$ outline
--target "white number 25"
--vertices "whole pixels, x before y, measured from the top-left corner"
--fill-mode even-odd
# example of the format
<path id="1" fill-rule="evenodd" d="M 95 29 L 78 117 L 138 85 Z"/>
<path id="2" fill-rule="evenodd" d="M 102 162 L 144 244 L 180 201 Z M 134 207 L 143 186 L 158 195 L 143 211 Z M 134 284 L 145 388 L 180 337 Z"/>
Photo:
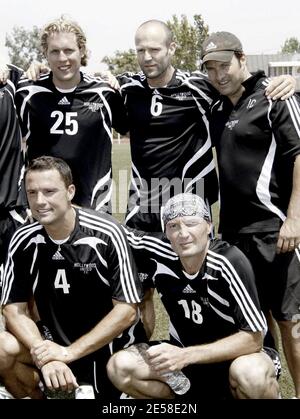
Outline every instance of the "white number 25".
<path id="1" fill-rule="evenodd" d="M 78 123 L 76 119 L 74 119 L 78 116 L 77 112 L 66 112 L 65 117 L 62 111 L 53 111 L 51 114 L 51 118 L 55 118 L 56 119 L 53 125 L 50 130 L 51 135 L 52 134 L 62 134 L 66 133 L 68 135 L 73 136 L 71 135 L 76 135 L 78 131 Z M 65 129 L 62 129 L 62 125 L 64 121 L 64 116 L 65 118 Z"/>

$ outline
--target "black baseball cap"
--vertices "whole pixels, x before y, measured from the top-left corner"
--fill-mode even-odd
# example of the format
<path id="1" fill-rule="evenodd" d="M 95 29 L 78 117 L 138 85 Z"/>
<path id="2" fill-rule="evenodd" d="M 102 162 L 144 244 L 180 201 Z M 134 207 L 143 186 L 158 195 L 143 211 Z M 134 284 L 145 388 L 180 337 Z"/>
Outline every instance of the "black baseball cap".
<path id="1" fill-rule="evenodd" d="M 202 64 L 210 60 L 226 62 L 231 60 L 235 52 L 239 52 L 243 53 L 243 48 L 241 43 L 239 39 L 232 33 L 223 31 L 224 32 L 217 32 L 213 33 L 208 37 L 205 40 L 202 45 Z"/>

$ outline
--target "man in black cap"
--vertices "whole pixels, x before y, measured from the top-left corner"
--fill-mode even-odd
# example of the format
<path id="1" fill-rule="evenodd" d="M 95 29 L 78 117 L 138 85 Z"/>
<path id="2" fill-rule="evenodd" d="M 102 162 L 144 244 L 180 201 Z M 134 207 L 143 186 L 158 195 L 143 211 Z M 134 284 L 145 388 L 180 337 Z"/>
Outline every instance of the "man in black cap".
<path id="1" fill-rule="evenodd" d="M 202 61 L 211 82 L 221 95 L 220 99 L 214 102 L 212 106 L 210 125 L 212 139 L 217 151 L 219 171 L 221 204 L 220 215 L 220 230 L 223 239 L 237 245 L 249 257 L 254 269 L 261 304 L 265 313 L 271 311 L 273 316 L 278 322 L 289 367 L 296 390 L 296 396 L 300 399 L 300 338 L 298 334 L 300 313 L 300 138 L 300 110 L 298 98 L 294 96 L 285 101 L 271 101 L 263 93 L 268 80 L 264 73 L 260 71 L 252 75 L 247 68 L 246 58 L 240 40 L 234 35 L 228 32 L 215 32 L 204 41 Z"/>

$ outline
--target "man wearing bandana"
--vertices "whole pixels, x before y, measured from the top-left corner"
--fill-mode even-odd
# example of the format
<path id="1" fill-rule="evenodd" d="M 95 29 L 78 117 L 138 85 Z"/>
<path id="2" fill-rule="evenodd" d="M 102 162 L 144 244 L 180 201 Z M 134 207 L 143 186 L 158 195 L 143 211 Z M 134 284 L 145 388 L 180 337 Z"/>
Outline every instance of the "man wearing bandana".
<path id="1" fill-rule="evenodd" d="M 108 374 L 114 385 L 120 390 L 135 398 L 171 398 L 176 397 L 167 383 L 166 374 L 182 370 L 191 382 L 191 387 L 184 397 L 197 399 L 258 398 L 278 398 L 279 392 L 276 378 L 280 364 L 276 351 L 263 347 L 263 337 L 266 331 L 266 322 L 259 305 L 252 268 L 248 260 L 239 249 L 223 241 L 209 239 L 212 226 L 209 212 L 201 197 L 186 193 L 175 196 L 168 201 L 164 209 L 163 216 L 167 241 L 155 234 L 132 231 L 128 233 L 129 242 L 136 253 L 136 262 L 142 261 L 144 268 L 148 257 L 154 265 L 151 283 L 146 279 L 143 285 L 156 288 L 170 319 L 170 341 L 154 345 L 150 341 L 150 348 L 135 345 L 114 355 L 108 363 Z"/>

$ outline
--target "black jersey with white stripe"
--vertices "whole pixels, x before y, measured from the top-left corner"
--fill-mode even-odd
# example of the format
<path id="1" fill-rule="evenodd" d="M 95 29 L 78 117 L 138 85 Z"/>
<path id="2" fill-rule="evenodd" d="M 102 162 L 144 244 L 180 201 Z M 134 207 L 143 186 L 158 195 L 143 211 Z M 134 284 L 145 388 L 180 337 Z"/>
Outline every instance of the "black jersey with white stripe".
<path id="1" fill-rule="evenodd" d="M 15 106 L 15 98 L 16 86 L 22 74 L 22 70 L 12 65 L 8 65 L 9 71 L 9 78 L 6 84 L 0 84 L 0 213 L 4 210 L 8 211 L 15 208 L 19 204 L 18 199 L 20 188 L 21 188 L 22 170 L 24 163 L 21 148 L 21 134 Z"/>
<path id="2" fill-rule="evenodd" d="M 100 79 L 81 73 L 81 80 L 77 87 L 71 91 L 60 91 L 54 85 L 52 79 L 52 73 L 41 77 L 36 83 L 25 79 L 19 83 L 16 98 L 17 106 L 22 124 L 22 131 L 27 143 L 27 154 L 29 160 L 42 155 L 49 155 L 62 158 L 70 165 L 73 174 L 76 191 L 74 201 L 77 205 L 99 209 L 104 207 L 109 203 L 112 192 L 112 172 L 111 159 L 112 137 L 112 126 L 120 133 L 127 133 L 127 116 L 121 95 Z"/>
<path id="3" fill-rule="evenodd" d="M 29 301 L 30 297 L 33 293 L 41 320 L 48 327 L 52 334 L 55 342 L 65 345 L 69 344 L 91 330 L 95 325 L 113 309 L 112 299 L 128 303 L 137 303 L 141 301 L 142 293 L 131 251 L 123 230 L 111 216 L 91 210 L 76 210 L 76 224 L 74 230 L 66 242 L 62 244 L 57 244 L 50 239 L 43 226 L 36 222 L 20 228 L 14 235 L 10 244 L 8 260 L 5 268 L 1 303 L 5 304 Z M 133 343 L 138 333 L 142 333 L 140 321 L 114 340 L 113 349 L 119 349 L 125 345 Z"/>
<path id="4" fill-rule="evenodd" d="M 128 238 L 139 266 L 140 277 L 145 283 L 145 287 L 150 286 L 149 270 L 145 270 L 145 263 L 148 258 L 152 263 L 153 286 L 156 288 L 170 318 L 170 335 L 174 343 L 178 345 L 187 346 L 211 342 L 225 337 L 242 330 L 254 332 L 261 331 L 266 332 L 266 323 L 260 307 L 256 291 L 254 274 L 250 263 L 244 254 L 235 246 L 231 246 L 226 242 L 218 240 L 211 242 L 204 262 L 200 271 L 194 275 L 190 275 L 183 271 L 181 263 L 168 242 L 161 241 L 159 237 L 133 230 L 127 231 Z"/>
<path id="5" fill-rule="evenodd" d="M 200 74 L 191 75 L 180 70 L 175 70 L 172 78 L 167 86 L 159 88 L 150 88 L 144 73 L 132 74 L 124 74 L 118 77 L 128 113 L 130 132 L 130 138 L 132 165 L 132 179 L 130 191 L 130 197 L 126 221 L 128 225 L 148 231 L 161 231 L 160 208 L 169 198 L 175 194 L 188 191 L 202 195 L 210 205 L 218 199 L 218 187 L 216 173 L 213 158 L 206 114 L 214 96 L 214 90 L 205 77 Z"/>
<path id="6" fill-rule="evenodd" d="M 266 231 L 276 231 L 285 219 L 292 188 L 294 160 L 300 152 L 300 111 L 299 100 L 294 96 L 285 101 L 273 101 L 266 98 L 264 91 L 267 84 L 267 80 L 263 72 L 258 72 L 243 83 L 245 90 L 235 107 L 227 97 L 223 97 L 213 105 L 210 123 L 211 136 L 217 152 L 219 171 L 221 205 L 220 214 L 220 231 L 228 233 L 248 233 Z"/>

